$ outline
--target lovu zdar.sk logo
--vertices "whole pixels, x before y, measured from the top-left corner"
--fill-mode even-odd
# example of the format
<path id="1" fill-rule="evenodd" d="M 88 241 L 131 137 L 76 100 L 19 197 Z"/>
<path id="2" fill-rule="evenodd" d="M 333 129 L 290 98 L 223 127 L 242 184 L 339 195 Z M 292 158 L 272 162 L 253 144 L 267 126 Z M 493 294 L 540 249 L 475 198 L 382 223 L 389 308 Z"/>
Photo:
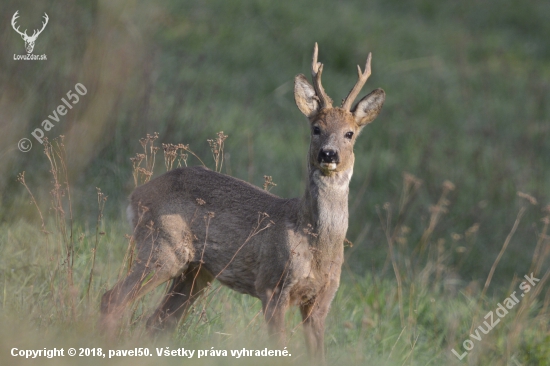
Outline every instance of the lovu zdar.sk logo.
<path id="1" fill-rule="evenodd" d="M 48 23 L 49 19 L 48 15 L 45 12 L 43 17 L 45 21 L 42 24 L 42 28 L 39 30 L 34 30 L 32 35 L 30 37 L 27 33 L 27 29 L 23 32 L 19 31 L 19 26 L 16 26 L 16 20 L 19 16 L 17 10 L 12 19 L 11 24 L 14 30 L 21 36 L 25 43 L 26 55 L 18 55 L 14 54 L 14 60 L 45 60 L 47 59 L 45 54 L 41 55 L 36 55 L 32 54 L 35 44 L 37 38 L 42 32 L 45 28 Z"/>

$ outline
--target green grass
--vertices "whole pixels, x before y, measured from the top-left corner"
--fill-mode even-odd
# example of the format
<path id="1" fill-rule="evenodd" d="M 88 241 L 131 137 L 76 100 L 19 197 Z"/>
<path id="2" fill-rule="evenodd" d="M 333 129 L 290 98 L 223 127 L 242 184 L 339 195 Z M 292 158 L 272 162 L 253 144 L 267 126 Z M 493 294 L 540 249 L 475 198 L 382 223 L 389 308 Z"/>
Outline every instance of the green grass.
<path id="1" fill-rule="evenodd" d="M 166 287 L 161 286 L 131 306 L 119 331 L 117 343 L 107 342 L 97 329 L 100 297 L 127 269 L 128 226 L 117 221 L 105 220 L 103 210 L 108 198 L 98 189 L 95 229 L 82 227 L 72 215 L 72 202 L 77 199 L 66 182 L 66 156 L 60 139 L 45 145 L 52 171 L 51 205 L 43 215 L 25 178 L 20 175 L 19 180 L 43 219 L 44 225 L 31 225 L 24 220 L 0 226 L 0 270 L 3 280 L 0 317 L 4 326 L 0 339 L 4 345 L 2 360 L 19 362 L 7 353 L 14 347 L 19 349 L 54 348 L 101 348 L 104 354 L 111 350 L 147 347 L 155 355 L 157 348 L 219 350 L 263 349 L 269 345 L 258 299 L 235 293 L 215 283 L 193 307 L 189 315 L 175 332 L 153 339 L 146 335 L 144 322 L 158 304 Z M 441 238 L 434 242 L 432 236 L 449 206 L 447 198 L 455 188 L 449 181 L 444 183 L 440 197 L 430 210 L 430 219 L 417 245 L 410 245 L 410 224 L 407 212 L 421 183 L 413 176 L 404 176 L 399 210 L 395 212 L 390 204 L 377 208 L 381 228 L 385 232 L 389 253 L 383 268 L 392 267 L 395 277 L 390 279 L 373 271 L 363 274 L 355 273 L 349 263 L 357 248 L 348 248 L 341 287 L 337 294 L 327 323 L 326 342 L 329 363 L 398 365 L 460 364 L 450 350 L 464 351 L 462 342 L 481 325 L 488 311 L 496 310 L 499 303 L 516 290 L 523 279 L 510 276 L 508 289 L 488 290 L 500 258 L 495 260 L 485 285 L 474 280 L 465 286 L 459 275 L 465 257 L 477 242 L 477 227 L 472 227 L 463 235 L 453 233 L 450 245 Z M 550 297 L 543 294 L 550 272 L 543 270 L 550 253 L 550 244 L 547 234 L 550 218 L 548 214 L 539 226 L 541 231 L 532 262 L 525 272 L 541 279 L 519 305 L 515 305 L 488 334 L 475 344 L 468 359 L 476 364 L 505 364 L 512 361 L 540 364 L 548 357 L 548 320 L 550 316 Z M 288 349 L 292 356 L 285 359 L 269 359 L 275 364 L 297 364 L 307 360 L 301 333 L 299 312 L 295 309 L 287 314 Z M 230 357 L 204 357 L 193 364 L 241 364 L 243 360 Z M 523 195 L 524 204 L 509 235 L 513 237 L 521 220 L 534 203 L 532 197 Z M 175 359 L 152 356 L 155 364 L 173 364 Z M 139 182 L 149 176 L 135 164 L 134 169 Z M 110 364 L 128 362 L 126 358 L 104 361 Z M 149 364 L 150 357 L 137 359 L 137 364 Z M 150 153 L 147 158 L 149 170 L 153 161 Z M 154 141 L 149 140 L 145 145 L 147 152 Z M 506 254 L 508 239 L 500 251 Z M 243 359 L 253 365 L 255 357 Z M 15 335 L 8 329 L 17 328 Z M 94 362 L 85 358 L 82 363 Z"/>
<path id="2" fill-rule="evenodd" d="M 142 2 L 85 0 L 69 5 L 24 3 L 8 0 L 0 11 L 7 21 L 19 9 L 21 27 L 31 29 L 45 11 L 51 20 L 36 42 L 35 53 L 48 55 L 48 62 L 15 62 L 8 56 L 24 52 L 21 38 L 4 21 L 0 45 L 6 57 L 0 59 L 0 192 L 0 281 L 1 345 L 14 344 L 20 348 L 78 344 L 110 346 L 95 332 L 99 297 L 116 279 L 127 247 L 125 216 L 126 197 L 134 187 L 130 158 L 141 149 L 137 139 L 156 131 L 161 143 L 187 143 L 211 168 L 214 164 L 206 141 L 222 129 L 228 135 L 223 171 L 260 186 L 266 174 L 278 185 L 270 191 L 285 198 L 303 194 L 308 125 L 292 101 L 293 76 L 309 72 L 313 43 L 319 43 L 325 89 L 338 102 L 355 82 L 355 65 L 363 63 L 369 51 L 373 51 L 373 74 L 362 94 L 381 86 L 388 96 L 380 117 L 365 129 L 356 146 L 356 162 L 351 187 L 349 241 L 342 284 L 328 320 L 326 343 L 331 363 L 436 365 L 456 362 L 449 349 L 459 347 L 473 325 L 482 324 L 480 317 L 518 288 L 516 278 L 528 273 L 535 260 L 540 260 L 540 278 L 550 265 L 545 227 L 550 194 L 550 46 L 549 2 L 541 1 L 442 2 L 433 0 L 395 1 L 296 1 L 291 4 L 265 1 L 236 2 L 223 0 Z M 193 314 L 175 335 L 155 342 L 142 337 L 142 321 L 126 326 L 122 344 L 150 347 L 154 344 L 229 347 L 263 345 L 265 330 L 255 300 L 218 289 L 206 307 L 208 322 Z M 550 343 L 548 286 L 543 285 L 538 296 L 523 299 L 527 309 L 512 312 L 474 348 L 469 364 L 526 365 L 545 364 Z M 65 135 L 74 222 L 73 242 L 57 223 L 68 222 L 68 196 L 52 208 L 50 165 L 37 142 L 29 154 L 17 151 L 17 140 L 30 134 L 78 81 L 84 84 L 89 92 L 46 136 Z M 96 186 L 107 195 L 90 297 L 87 288 L 96 238 L 97 207 Z M 45 218 L 48 235 L 41 233 L 41 220 L 24 187 L 15 179 L 22 170 Z M 303 362 L 304 349 L 299 328 L 292 337 L 293 363 Z M 74 244 L 74 289 L 68 287 L 66 250 Z M 523 206 L 527 208 L 496 267 L 494 263 Z M 155 294 L 136 306 L 135 319 L 154 309 Z M 20 364 L 0 347 L 0 363 Z M 530 193 L 538 202 L 534 206 L 516 192 Z M 289 330 L 298 324 L 297 314 L 289 314 Z M 391 233 L 394 256 L 389 256 L 387 233 Z M 154 174 L 165 171 L 160 155 Z M 446 192 L 443 183 L 450 180 L 456 189 Z M 491 283 L 485 291 L 484 285 L 494 265 Z M 446 210 L 435 218 L 433 207 Z M 402 281 L 398 288 L 395 267 Z"/>
<path id="3" fill-rule="evenodd" d="M 2 240 L 20 244 L 2 248 L 0 267 L 4 280 L 2 302 L 2 359 L 9 364 L 20 364 L 6 353 L 12 348 L 27 349 L 50 347 L 100 347 L 104 350 L 140 347 L 163 347 L 195 349 L 262 349 L 268 344 L 259 301 L 251 297 L 237 294 L 215 284 L 206 297 L 198 302 L 185 322 L 176 333 L 154 340 L 144 336 L 144 321 L 159 300 L 160 290 L 132 306 L 131 315 L 123 327 L 119 343 L 108 343 L 97 332 L 98 304 L 101 295 L 116 279 L 123 246 L 109 247 L 110 243 L 121 242 L 126 228 L 112 223 L 100 245 L 95 279 L 88 299 L 86 291 L 94 234 L 85 231 L 75 258 L 74 287 L 69 287 L 66 280 L 66 266 L 50 255 L 56 252 L 55 234 L 50 234 L 49 246 L 40 231 L 23 223 L 2 227 Z M 470 325 L 482 325 L 482 315 L 495 308 L 509 293 L 489 297 L 480 302 L 481 311 L 477 310 L 479 295 L 474 289 L 460 289 L 447 279 L 433 280 L 435 268 L 427 264 L 424 273 L 405 281 L 402 306 L 405 313 L 405 323 L 401 324 L 398 291 L 395 281 L 368 275 L 360 278 L 345 270 L 343 282 L 334 301 L 327 324 L 327 350 L 331 364 L 381 364 L 394 365 L 460 364 L 450 352 L 451 347 L 462 352 L 461 343 L 468 337 Z M 548 303 L 543 305 L 536 297 L 527 297 L 521 301 L 527 304 L 522 315 L 516 307 L 481 342 L 477 342 L 470 358 L 476 364 L 504 364 L 513 358 L 523 364 L 541 365 L 547 359 L 548 341 L 547 333 Z M 282 364 L 298 364 L 305 361 L 305 352 L 299 321 L 299 313 L 294 309 L 287 317 L 291 357 Z M 94 363 L 92 359 L 80 358 L 76 361 L 69 359 L 54 359 L 55 364 Z M 240 364 L 242 360 L 224 359 L 202 360 L 205 364 Z M 155 364 L 174 364 L 179 361 L 168 358 L 158 359 L 154 356 Z M 108 364 L 125 364 L 132 361 L 123 357 Z M 151 364 L 148 359 L 135 359 L 136 364 Z"/>

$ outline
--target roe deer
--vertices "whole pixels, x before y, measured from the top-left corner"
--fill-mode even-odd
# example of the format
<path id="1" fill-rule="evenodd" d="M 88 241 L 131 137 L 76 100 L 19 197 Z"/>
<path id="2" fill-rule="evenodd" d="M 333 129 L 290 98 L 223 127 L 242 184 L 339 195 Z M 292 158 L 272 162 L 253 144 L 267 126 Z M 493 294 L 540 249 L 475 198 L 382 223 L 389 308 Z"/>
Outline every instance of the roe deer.
<path id="1" fill-rule="evenodd" d="M 283 199 L 241 180 L 200 167 L 186 167 L 172 170 L 135 189 L 130 198 L 128 217 L 133 226 L 137 255 L 129 274 L 103 295 L 101 306 L 101 327 L 112 335 L 126 305 L 162 283 L 171 280 L 171 285 L 161 304 L 147 322 L 148 329 L 153 332 L 175 326 L 192 303 L 214 279 L 237 291 L 260 299 L 270 336 L 284 344 L 284 314 L 290 305 L 298 305 L 302 315 L 307 347 L 311 357 L 324 362 L 324 324 L 330 305 L 339 285 L 348 220 L 348 196 L 354 161 L 353 147 L 360 130 L 379 114 L 385 99 L 385 92 L 378 88 L 366 96 L 352 109 L 352 104 L 371 73 L 371 54 L 368 55 L 364 72 L 358 67 L 359 79 L 340 107 L 332 107 L 332 102 L 321 85 L 322 64 L 317 62 L 318 49 L 315 43 L 312 65 L 313 87 L 302 74 L 296 76 L 294 94 L 297 107 L 310 119 L 311 139 L 307 160 L 308 180 L 303 198 Z"/>

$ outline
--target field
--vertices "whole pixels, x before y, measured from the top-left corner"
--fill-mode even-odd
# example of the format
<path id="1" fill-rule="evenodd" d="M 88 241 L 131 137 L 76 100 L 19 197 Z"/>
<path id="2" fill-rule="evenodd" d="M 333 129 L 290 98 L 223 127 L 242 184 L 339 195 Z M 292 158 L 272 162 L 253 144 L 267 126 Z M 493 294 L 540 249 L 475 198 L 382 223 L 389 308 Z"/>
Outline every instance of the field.
<path id="1" fill-rule="evenodd" d="M 293 78 L 298 73 L 309 75 L 313 44 L 318 42 L 324 67 L 323 84 L 336 103 L 356 82 L 356 64 L 363 65 L 369 51 L 373 53 L 373 74 L 360 96 L 380 86 L 388 94 L 381 115 L 361 133 L 355 148 L 356 163 L 350 189 L 350 222 L 342 282 L 327 321 L 326 346 L 329 364 L 388 365 L 547 365 L 550 359 L 550 122 L 550 2 L 445 2 L 432 0 L 396 1 L 297 1 L 287 4 L 258 0 L 246 2 L 211 0 L 202 2 L 167 0 L 156 2 L 129 0 L 36 3 L 8 0 L 0 8 L 2 23 L 0 42 L 0 252 L 0 364 L 167 364 L 303 364 L 307 359 L 297 309 L 287 315 L 289 357 L 231 357 L 230 350 L 269 348 L 259 300 L 213 285 L 175 332 L 153 340 L 145 334 L 144 323 L 165 289 L 161 288 L 132 305 L 116 343 L 107 341 L 97 330 L 100 297 L 127 270 L 130 227 L 124 218 L 128 197 L 135 185 L 179 165 L 205 165 L 215 170 L 215 156 L 207 140 L 225 132 L 222 172 L 262 187 L 265 175 L 273 178 L 271 192 L 283 197 L 298 197 L 304 193 L 309 125 L 293 101 Z M 10 354 L 12 349 L 81 348 L 126 349 L 148 347 L 154 357 L 24 359 Z M 33 54 L 47 54 L 47 61 L 16 61 L 12 55 L 25 54 L 24 42 L 9 23 L 17 10 L 20 29 L 37 30 L 45 12 L 50 21 L 37 39 Z M 229 357 L 156 357 L 156 348 L 228 351 Z M 170 166 L 161 144 L 189 144 Z M 64 116 L 54 114 L 70 91 L 78 97 Z M 142 147 L 139 139 L 156 134 L 156 157 Z M 27 153 L 17 148 L 21 138 L 28 138 L 33 146 Z M 41 144 L 32 134 L 41 129 L 48 142 Z M 148 154 L 138 167 L 135 153 Z"/>

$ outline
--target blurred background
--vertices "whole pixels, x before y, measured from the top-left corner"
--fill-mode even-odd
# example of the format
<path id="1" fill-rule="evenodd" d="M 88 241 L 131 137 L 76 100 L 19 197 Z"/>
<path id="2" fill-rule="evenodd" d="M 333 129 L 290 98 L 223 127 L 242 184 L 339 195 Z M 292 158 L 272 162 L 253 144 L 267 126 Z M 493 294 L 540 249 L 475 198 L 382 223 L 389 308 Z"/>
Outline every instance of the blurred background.
<path id="1" fill-rule="evenodd" d="M 356 64 L 364 65 L 368 52 L 373 52 L 373 73 L 360 96 L 382 87 L 388 96 L 380 117 L 364 129 L 355 146 L 356 162 L 350 189 L 350 223 L 342 283 L 327 321 L 326 346 L 330 361 L 342 364 L 412 365 L 416 364 L 547 365 L 550 358 L 550 293 L 547 282 L 550 277 L 550 40 L 550 1 L 329 0 L 268 1 L 108 0 L 52 1 L 4 0 L 0 9 L 0 324 L 0 363 L 25 364 L 22 359 L 9 356 L 9 347 L 36 349 L 65 346 L 112 347 L 96 331 L 100 298 L 123 272 L 131 229 L 125 219 L 126 199 L 135 187 L 132 157 L 144 151 L 139 139 L 158 131 L 157 147 L 164 143 L 186 143 L 211 170 L 216 166 L 207 139 L 214 139 L 220 130 L 227 134 L 222 171 L 261 187 L 267 174 L 276 185 L 270 191 L 284 198 L 303 195 L 310 126 L 293 101 L 293 79 L 299 72 L 309 76 L 313 46 L 318 41 L 320 61 L 324 63 L 323 85 L 334 101 L 340 101 L 357 81 Z M 121 328 L 121 341 L 130 348 L 156 345 L 193 348 L 263 346 L 264 325 L 259 301 L 215 286 L 170 339 L 153 340 L 143 335 L 145 319 L 155 307 L 163 289 L 135 303 L 128 321 Z M 462 342 L 483 320 L 483 315 L 516 290 L 524 275 L 531 273 L 542 281 L 488 336 L 484 334 L 463 362 L 450 351 L 465 352 Z M 58 166 L 57 184 L 43 146 L 30 135 L 54 114 L 78 82 L 88 90 L 44 135 L 50 140 L 62 134 L 66 158 L 49 149 Z M 45 61 L 13 60 L 26 53 L 24 42 L 10 24 L 17 10 L 19 31 L 40 29 L 45 12 L 50 21 L 36 40 L 33 54 L 47 56 Z M 294 364 L 304 363 L 306 351 L 298 331 L 299 313 L 286 314 L 293 325 L 290 341 Z M 162 149 L 157 154 L 154 177 L 165 172 Z M 20 152 L 18 142 L 26 137 L 34 144 L 30 152 Z M 69 359 L 53 359 L 54 364 L 75 364 Z M 188 165 L 200 165 L 199 160 L 189 155 Z M 137 364 L 153 364 L 143 358 Z M 79 361 L 96 364 L 93 358 Z"/>
<path id="2" fill-rule="evenodd" d="M 265 174 L 274 177 L 271 192 L 283 197 L 301 196 L 304 187 L 309 130 L 308 122 L 293 102 L 293 77 L 302 72 L 309 78 L 313 43 L 319 42 L 320 61 L 324 63 L 323 85 L 335 102 L 344 98 L 356 81 L 356 64 L 364 65 L 368 52 L 373 52 L 373 74 L 360 96 L 380 87 L 388 93 L 385 106 L 376 121 L 364 129 L 355 146 L 356 162 L 351 187 L 348 262 L 351 275 L 374 273 L 393 278 L 384 228 L 385 212 L 392 212 L 395 221 L 407 195 L 406 212 L 400 217 L 401 247 L 424 241 L 450 249 L 449 271 L 461 287 L 484 281 L 525 200 L 517 196 L 518 190 L 534 197 L 495 272 L 493 282 L 508 284 L 515 275 L 524 276 L 531 262 L 550 193 L 550 1 L 459 1 L 417 0 L 276 1 L 182 0 L 147 1 L 129 0 L 36 1 L 4 0 L 0 6 L 0 221 L 3 225 L 38 224 L 40 220 L 25 188 L 15 180 L 23 170 L 39 205 L 47 212 L 50 200 L 51 178 L 43 147 L 30 135 L 80 82 L 89 92 L 44 135 L 50 139 L 63 134 L 75 221 L 84 228 L 95 226 L 97 211 L 96 186 L 109 197 L 105 209 L 107 226 L 118 225 L 131 232 L 124 218 L 127 197 L 134 187 L 130 157 L 143 150 L 138 139 L 158 131 L 158 143 L 185 143 L 211 168 L 215 165 L 207 141 L 222 130 L 227 136 L 223 172 L 262 187 Z M 47 54 L 47 61 L 14 61 L 13 54 L 25 54 L 24 43 L 9 23 L 18 9 L 20 29 L 39 29 L 44 12 L 49 15 L 49 23 L 37 39 L 34 54 Z M 435 207 L 445 207 L 436 227 L 424 238 Z M 18 140 L 25 137 L 32 140 L 33 149 L 25 154 L 17 149 Z M 446 179 L 455 185 L 439 204 Z M 165 171 L 160 152 L 154 175 Z M 199 161 L 190 156 L 188 164 L 199 165 Z M 107 247 L 120 245 L 109 240 Z"/>

